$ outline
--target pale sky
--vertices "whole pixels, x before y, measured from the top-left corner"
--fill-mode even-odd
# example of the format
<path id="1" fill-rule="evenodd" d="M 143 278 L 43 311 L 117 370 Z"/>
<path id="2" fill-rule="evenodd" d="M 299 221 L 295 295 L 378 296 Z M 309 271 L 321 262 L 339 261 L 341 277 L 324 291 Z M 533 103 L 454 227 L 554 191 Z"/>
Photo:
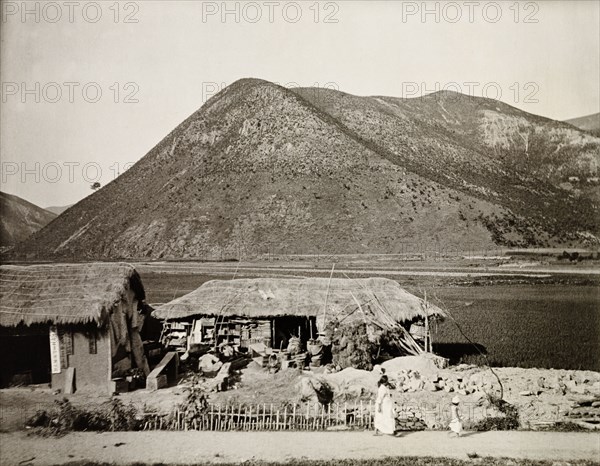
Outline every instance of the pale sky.
<path id="1" fill-rule="evenodd" d="M 130 163 L 136 162 L 219 88 L 243 77 L 256 77 L 290 86 L 329 86 L 357 95 L 415 96 L 445 87 L 469 94 L 493 96 L 500 90 L 500 100 L 535 114 L 561 120 L 600 112 L 600 1 L 470 2 L 279 1 L 227 2 L 230 13 L 223 17 L 222 2 L 148 0 L 133 2 L 104 2 L 29 2 L 25 13 L 20 2 L 2 1 L 0 77 L 2 84 L 0 157 L 2 162 L 1 190 L 17 195 L 43 207 L 74 203 L 92 192 L 90 186 L 94 180 L 106 185 Z M 103 94 L 94 104 L 98 88 Z"/>

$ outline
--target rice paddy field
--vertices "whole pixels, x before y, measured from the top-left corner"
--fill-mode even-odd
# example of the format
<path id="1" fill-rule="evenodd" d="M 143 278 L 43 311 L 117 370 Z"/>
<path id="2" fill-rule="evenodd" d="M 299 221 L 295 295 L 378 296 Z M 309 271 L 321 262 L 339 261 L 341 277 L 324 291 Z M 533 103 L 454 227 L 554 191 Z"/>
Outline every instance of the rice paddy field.
<path id="1" fill-rule="evenodd" d="M 492 366 L 507 367 L 572 369 L 600 371 L 600 289 L 597 279 L 571 276 L 532 278 L 525 279 L 521 276 L 484 279 L 480 278 L 468 278 L 389 276 L 412 293 L 422 296 L 426 290 L 429 298 L 450 312 L 452 317 L 439 324 L 434 335 L 434 351 L 450 359 L 452 364 L 464 363 L 481 364 L 487 360 Z M 158 273 L 138 267 L 142 276 L 150 304 L 164 303 L 189 292 L 211 279 L 231 279 L 232 275 L 197 273 Z M 237 272 L 238 279 L 265 276 L 265 272 L 253 273 L 249 272 Z M 307 273 L 297 272 L 293 275 L 319 276 L 330 271 L 312 271 Z"/>
<path id="2" fill-rule="evenodd" d="M 481 345 L 479 349 L 486 353 L 490 365 L 502 367 L 530 367 L 564 369 L 583 369 L 600 371 L 600 323 L 599 288 L 594 286 L 576 286 L 554 285 L 528 286 L 493 285 L 480 287 L 440 288 L 435 291 L 469 339 Z M 434 337 L 438 344 L 434 350 L 450 358 L 452 362 L 481 363 L 485 360 L 479 353 L 462 335 L 452 319 L 447 319 L 438 327 L 438 333 Z"/>

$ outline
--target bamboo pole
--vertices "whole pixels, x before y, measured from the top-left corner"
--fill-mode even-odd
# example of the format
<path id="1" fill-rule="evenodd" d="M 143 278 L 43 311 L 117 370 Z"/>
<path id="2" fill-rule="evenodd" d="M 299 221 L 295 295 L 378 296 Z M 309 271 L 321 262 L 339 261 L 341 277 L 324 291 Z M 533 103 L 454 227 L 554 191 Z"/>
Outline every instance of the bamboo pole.
<path id="1" fill-rule="evenodd" d="M 344 402 L 344 413 L 343 411 L 344 419 L 344 425 L 347 426 L 348 419 L 347 402 Z"/>
<path id="2" fill-rule="evenodd" d="M 429 352 L 429 327 L 428 308 L 427 297 L 427 293 L 425 290 L 424 294 L 425 316 L 425 349 L 424 347 L 425 352 Z"/>
<path id="3" fill-rule="evenodd" d="M 320 427 L 323 428 L 324 428 L 325 412 L 325 407 L 323 406 L 319 406 L 320 411 L 321 409 Z"/>
<path id="4" fill-rule="evenodd" d="M 306 422 L 306 430 L 310 429 L 309 428 L 309 424 L 310 408 L 310 402 L 307 402 Z"/>
<path id="5" fill-rule="evenodd" d="M 255 422 L 253 422 L 253 430 L 259 430 L 260 424 L 259 420 L 260 418 L 260 405 L 261 404 L 257 403 L 256 408 L 256 415 Z"/>
<path id="6" fill-rule="evenodd" d="M 360 410 L 361 418 L 360 425 L 361 427 L 364 426 L 364 417 L 363 402 L 364 401 L 360 400 Z"/>
<path id="7" fill-rule="evenodd" d="M 296 428 L 296 405 L 294 402 L 292 418 L 293 420 L 293 425 L 294 431 Z"/>
<path id="8" fill-rule="evenodd" d="M 287 404 L 284 408 L 284 412 L 283 417 L 284 420 L 283 425 L 283 430 L 286 430 L 287 428 Z"/>
<path id="9" fill-rule="evenodd" d="M 335 265 L 335 263 L 333 263 L 328 283 L 327 288 L 324 306 L 323 321 L 323 325 L 325 329 L 326 323 L 327 310 L 328 298 L 330 287 L 331 282 L 334 271 Z"/>

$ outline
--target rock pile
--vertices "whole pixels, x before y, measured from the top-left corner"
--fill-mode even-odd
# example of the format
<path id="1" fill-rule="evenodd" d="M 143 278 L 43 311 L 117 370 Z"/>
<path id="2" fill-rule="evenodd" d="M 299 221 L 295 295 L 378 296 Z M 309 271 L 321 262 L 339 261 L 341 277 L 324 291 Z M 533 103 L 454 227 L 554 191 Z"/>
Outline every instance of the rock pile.
<path id="1" fill-rule="evenodd" d="M 476 374 L 469 377 L 464 377 L 460 375 L 441 374 L 423 375 L 418 371 L 409 370 L 402 370 L 396 373 L 388 374 L 388 376 L 395 386 L 397 391 L 404 393 L 411 393 L 423 390 L 431 392 L 442 391 L 449 393 L 457 393 L 464 396 L 480 391 L 485 391 L 486 388 L 491 388 L 491 384 L 486 380 Z"/>

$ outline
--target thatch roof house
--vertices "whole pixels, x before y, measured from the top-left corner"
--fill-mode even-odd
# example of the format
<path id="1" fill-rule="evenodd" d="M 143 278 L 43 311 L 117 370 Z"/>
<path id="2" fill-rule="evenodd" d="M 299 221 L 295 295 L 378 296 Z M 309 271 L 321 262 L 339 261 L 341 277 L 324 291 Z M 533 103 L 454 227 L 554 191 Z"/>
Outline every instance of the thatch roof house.
<path id="1" fill-rule="evenodd" d="M 406 291 L 395 281 L 384 278 L 355 279 L 327 278 L 259 278 L 254 279 L 214 280 L 205 283 L 196 290 L 159 307 L 155 311 L 154 316 L 164 320 L 181 319 L 196 316 L 231 316 L 253 318 L 262 318 L 288 316 L 317 317 L 326 313 L 329 317 L 348 314 L 351 318 L 350 311 L 357 310 L 358 306 L 373 308 L 376 315 L 381 317 L 382 307 L 396 322 L 410 321 L 427 313 L 431 316 L 446 316 L 445 312 L 435 305 L 428 305 L 426 309 L 422 299 Z M 353 318 L 361 318 L 359 314 Z"/>
<path id="2" fill-rule="evenodd" d="M 316 336 L 318 330 L 323 330 L 326 323 L 334 319 L 345 323 L 362 320 L 373 326 L 387 329 L 425 317 L 444 317 L 445 313 L 435 305 L 427 304 L 420 298 L 402 289 L 396 281 L 383 278 L 353 279 L 330 278 L 260 278 L 253 279 L 215 280 L 207 282 L 194 291 L 159 307 L 155 310 L 154 317 L 165 320 L 180 320 L 201 317 L 229 317 L 253 319 L 266 319 L 272 322 L 272 343 L 277 349 L 285 338 L 276 336 L 276 328 L 289 333 L 300 326 L 300 332 L 306 337 Z M 310 322 L 306 327 L 303 321 Z"/>
<path id="3" fill-rule="evenodd" d="M 2 359 L 1 380 L 3 386 L 18 383 L 38 383 L 51 382 L 52 387 L 68 390 L 75 388 L 79 390 L 110 391 L 112 378 L 137 367 L 147 373 L 148 369 L 139 332 L 143 323 L 145 292 L 139 275 L 131 265 L 120 263 L 78 264 L 18 266 L 0 266 L 0 330 L 1 342 L 0 355 Z"/>

